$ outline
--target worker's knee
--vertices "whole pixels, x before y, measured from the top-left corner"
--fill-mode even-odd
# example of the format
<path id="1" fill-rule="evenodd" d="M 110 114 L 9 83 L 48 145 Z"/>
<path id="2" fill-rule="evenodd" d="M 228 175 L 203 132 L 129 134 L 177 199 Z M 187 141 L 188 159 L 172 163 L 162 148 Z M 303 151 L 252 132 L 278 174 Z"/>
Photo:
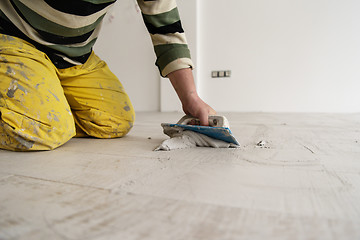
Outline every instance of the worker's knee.
<path id="1" fill-rule="evenodd" d="M 72 114 L 68 117 L 47 122 L 43 122 L 40 120 L 35 120 L 29 117 L 18 114 L 19 113 L 4 110 L 0 112 L 0 149 L 12 150 L 13 151 L 28 151 L 51 150 L 56 148 L 62 145 L 72 138 L 75 134 L 75 126 Z"/>
<path id="2" fill-rule="evenodd" d="M 78 111 L 74 112 L 75 121 L 79 128 L 87 135 L 98 138 L 112 138 L 123 137 L 129 132 L 133 125 L 135 119 L 135 115 L 134 110 L 131 108 L 126 111 L 119 114 L 114 114 L 106 112 L 101 111 L 96 109 L 92 109 L 83 111 Z"/>

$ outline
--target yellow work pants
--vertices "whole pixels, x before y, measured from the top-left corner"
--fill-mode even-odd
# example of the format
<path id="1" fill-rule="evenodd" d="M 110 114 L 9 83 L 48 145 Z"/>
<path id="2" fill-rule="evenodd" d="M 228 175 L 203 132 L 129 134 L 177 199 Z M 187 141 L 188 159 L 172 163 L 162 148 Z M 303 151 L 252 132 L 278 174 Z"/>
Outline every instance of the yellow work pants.
<path id="1" fill-rule="evenodd" d="M 91 136 L 99 138 L 110 138 L 121 137 L 128 133 L 133 124 L 135 115 L 132 105 L 119 80 L 109 69 L 105 62 L 93 53 L 91 55 L 85 64 L 63 69 L 57 69 L 46 55 L 24 40 L 6 35 L 0 34 L 0 149 L 19 151 L 40 150 L 50 150 L 60 146 L 75 136 Z"/>

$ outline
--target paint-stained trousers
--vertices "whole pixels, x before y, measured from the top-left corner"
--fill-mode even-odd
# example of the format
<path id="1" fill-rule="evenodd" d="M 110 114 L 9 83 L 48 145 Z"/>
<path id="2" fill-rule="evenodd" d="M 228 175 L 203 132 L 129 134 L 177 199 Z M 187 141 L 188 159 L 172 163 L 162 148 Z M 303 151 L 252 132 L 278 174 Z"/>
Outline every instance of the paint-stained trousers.
<path id="1" fill-rule="evenodd" d="M 101 138 L 110 138 L 121 137 L 128 133 L 133 124 L 135 115 L 130 101 L 122 85 L 115 75 L 111 72 L 105 62 L 93 53 L 85 64 L 63 69 L 57 69 L 46 55 L 27 42 L 11 36 L 0 34 L 0 149 L 4 149 L 16 151 L 45 150 L 50 150 L 60 146 L 75 136 L 79 137 L 86 136 Z"/>

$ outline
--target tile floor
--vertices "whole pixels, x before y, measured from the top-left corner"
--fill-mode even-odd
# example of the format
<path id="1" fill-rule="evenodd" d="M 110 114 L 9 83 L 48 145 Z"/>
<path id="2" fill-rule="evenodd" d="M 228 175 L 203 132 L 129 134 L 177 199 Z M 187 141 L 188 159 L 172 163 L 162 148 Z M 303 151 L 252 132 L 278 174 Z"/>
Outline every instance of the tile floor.
<path id="1" fill-rule="evenodd" d="M 261 240 L 302 239 L 360 239 L 360 114 L 286 114 L 264 113 L 227 113 L 234 134 L 242 145 L 241 149 L 219 149 L 203 148 L 185 149 L 166 152 L 156 152 L 152 151 L 166 136 L 162 134 L 160 122 L 176 122 L 182 115 L 178 113 L 138 113 L 136 123 L 131 133 L 126 138 L 109 140 L 89 139 L 73 139 L 59 149 L 49 152 L 15 153 L 0 150 L 0 239 L 43 239 L 60 240 L 64 239 L 179 240 L 228 240 L 257 239 Z M 266 141 L 264 146 L 257 146 L 258 141 Z"/>

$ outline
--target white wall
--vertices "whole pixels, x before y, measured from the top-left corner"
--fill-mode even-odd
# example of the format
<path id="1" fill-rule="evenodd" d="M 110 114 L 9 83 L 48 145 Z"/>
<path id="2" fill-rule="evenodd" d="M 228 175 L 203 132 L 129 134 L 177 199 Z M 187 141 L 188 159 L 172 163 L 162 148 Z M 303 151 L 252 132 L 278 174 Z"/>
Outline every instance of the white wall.
<path id="1" fill-rule="evenodd" d="M 183 19 L 183 23 L 197 68 L 197 82 L 201 96 L 218 111 L 266 111 L 289 112 L 360 112 L 360 13 L 360 0 L 231 0 L 178 0 L 179 9 Z M 95 50 L 110 66 L 124 84 L 137 111 L 179 110 L 180 106 L 171 87 L 160 80 L 157 70 L 154 65 L 155 59 L 150 39 L 142 22 L 141 15 L 135 9 L 135 0 L 119 0 L 112 12 L 112 19 L 108 16 L 103 27 L 101 36 Z M 228 70 L 232 70 L 232 78 L 214 79 L 210 77 L 211 70 Z"/>
<path id="2" fill-rule="evenodd" d="M 135 0 L 119 0 L 111 10 L 106 17 L 102 27 L 100 36 L 94 48 L 96 53 L 107 62 L 110 68 L 118 77 L 124 86 L 136 111 L 158 111 L 160 98 L 160 84 L 158 71 L 154 61 L 156 61 L 150 37 L 143 22 L 140 11 L 137 7 Z"/>
<path id="3" fill-rule="evenodd" d="M 200 2 L 200 21 L 199 26 L 201 38 L 200 48 L 201 76 L 201 90 L 206 101 L 219 111 L 269 111 L 292 112 L 349 112 L 360 111 L 360 1 L 355 0 L 224 0 L 208 0 Z M 232 77 L 228 79 L 218 79 L 210 77 L 210 71 L 220 69 L 232 69 Z"/>

